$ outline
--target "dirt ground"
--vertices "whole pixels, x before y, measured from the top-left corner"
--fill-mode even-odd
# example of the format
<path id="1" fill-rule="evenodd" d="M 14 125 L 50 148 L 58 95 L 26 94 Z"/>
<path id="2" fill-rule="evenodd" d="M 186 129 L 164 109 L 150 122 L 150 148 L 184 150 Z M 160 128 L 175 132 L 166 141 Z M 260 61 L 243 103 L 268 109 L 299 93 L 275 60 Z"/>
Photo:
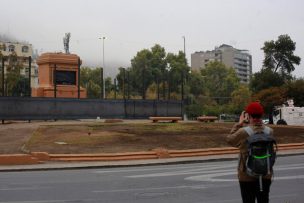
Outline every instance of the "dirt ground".
<path id="1" fill-rule="evenodd" d="M 225 136 L 229 133 L 233 123 L 209 123 L 191 122 L 169 123 L 152 123 L 148 121 L 140 122 L 136 121 L 119 123 L 89 122 L 74 121 L 68 122 L 34 122 L 30 123 L 22 122 L 14 122 L 0 125 L 0 154 L 19 153 L 24 153 L 42 151 L 50 153 L 107 153 L 124 152 L 147 151 L 158 148 L 175 149 L 194 149 L 216 147 L 224 147 L 229 146 L 225 141 Z M 274 130 L 276 139 L 278 143 L 289 143 L 304 142 L 304 127 L 278 126 L 271 126 Z"/>

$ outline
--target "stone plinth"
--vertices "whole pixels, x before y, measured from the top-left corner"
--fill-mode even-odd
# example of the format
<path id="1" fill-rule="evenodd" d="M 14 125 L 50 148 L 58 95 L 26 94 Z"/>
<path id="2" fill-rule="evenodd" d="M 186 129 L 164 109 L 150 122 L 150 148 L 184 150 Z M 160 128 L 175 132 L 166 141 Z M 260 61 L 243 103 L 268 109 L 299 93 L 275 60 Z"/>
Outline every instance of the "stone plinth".
<path id="1" fill-rule="evenodd" d="M 79 80 L 78 75 L 78 62 L 79 58 L 76 54 L 53 53 L 45 53 L 40 56 L 37 61 L 38 67 L 38 76 L 39 80 L 38 84 L 39 84 L 38 88 L 32 88 L 32 97 L 55 97 L 55 78 L 56 80 L 56 97 L 67 98 L 78 98 L 78 84 Z M 80 98 L 86 98 L 86 89 L 81 87 L 80 88 Z M 56 75 L 55 72 L 55 64 L 56 66 Z"/>

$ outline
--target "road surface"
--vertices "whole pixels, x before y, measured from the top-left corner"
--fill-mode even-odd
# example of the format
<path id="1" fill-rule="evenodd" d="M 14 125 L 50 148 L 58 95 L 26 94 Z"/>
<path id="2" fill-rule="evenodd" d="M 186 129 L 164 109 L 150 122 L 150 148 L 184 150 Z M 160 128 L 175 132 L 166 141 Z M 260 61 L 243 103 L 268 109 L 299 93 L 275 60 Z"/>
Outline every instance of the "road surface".
<path id="1" fill-rule="evenodd" d="M 102 202 L 121 203 L 132 203 L 136 202 L 151 203 L 159 202 L 178 203 L 241 203 L 239 187 L 236 177 L 236 169 L 237 161 L 218 161 L 214 162 L 210 162 L 190 164 L 181 164 L 139 167 L 106 168 L 100 169 L 65 170 L 53 171 L 11 172 L 0 172 L 0 203 L 61 203 L 65 202 L 70 203 L 98 203 Z M 299 203 L 303 202 L 304 172 L 304 155 L 294 156 L 279 157 L 275 166 L 275 174 L 274 181 L 271 188 L 271 202 L 276 203 Z"/>

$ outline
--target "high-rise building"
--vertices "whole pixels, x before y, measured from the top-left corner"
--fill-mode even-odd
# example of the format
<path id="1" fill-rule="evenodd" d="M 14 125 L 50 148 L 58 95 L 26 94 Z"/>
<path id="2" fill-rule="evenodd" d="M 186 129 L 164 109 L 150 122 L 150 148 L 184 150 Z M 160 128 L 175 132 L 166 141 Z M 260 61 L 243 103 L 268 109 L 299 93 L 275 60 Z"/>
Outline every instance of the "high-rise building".
<path id="1" fill-rule="evenodd" d="M 236 72 L 238 77 L 242 83 L 249 83 L 250 77 L 252 73 L 252 57 L 247 50 L 241 50 L 234 48 L 233 47 L 229 45 L 224 44 L 219 47 L 216 47 L 214 50 L 210 51 L 202 51 L 191 54 L 191 66 L 192 70 L 197 70 L 205 68 L 206 64 L 207 64 L 211 61 L 217 61 L 221 62 L 227 66 L 229 67 L 233 67 L 234 68 Z"/>
<path id="2" fill-rule="evenodd" d="M 32 47 L 32 45 L 27 43 L 11 42 L 0 41 L 0 51 L 2 55 L 6 57 L 14 53 L 16 54 L 17 58 L 18 61 L 22 64 L 24 68 L 21 70 L 20 74 L 28 78 L 29 74 L 29 58 L 31 55 L 31 87 L 35 87 L 38 86 L 38 67 L 36 62 L 37 54 L 34 54 Z M 7 71 L 7 67 L 9 62 L 6 60 L 4 63 L 5 69 L 4 67 L 4 72 L 6 75 Z M 2 70 L 1 64 L 0 62 L 1 72 Z"/>

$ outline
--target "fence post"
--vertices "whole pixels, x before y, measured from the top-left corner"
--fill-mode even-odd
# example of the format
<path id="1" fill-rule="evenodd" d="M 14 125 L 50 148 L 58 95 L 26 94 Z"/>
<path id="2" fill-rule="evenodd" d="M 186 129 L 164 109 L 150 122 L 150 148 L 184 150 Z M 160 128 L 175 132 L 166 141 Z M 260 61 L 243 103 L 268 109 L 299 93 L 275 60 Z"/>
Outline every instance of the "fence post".
<path id="1" fill-rule="evenodd" d="M 4 57 L 2 57 L 2 96 L 5 96 L 5 90 L 4 83 L 5 85 L 4 78 L 4 73 L 5 69 L 4 64 Z"/>
<path id="2" fill-rule="evenodd" d="M 116 95 L 117 85 L 116 78 L 114 78 L 114 98 L 116 101 Z"/>
<path id="3" fill-rule="evenodd" d="M 128 100 L 124 99 L 124 117 L 127 118 L 128 117 L 127 114 L 127 101 Z"/>
<path id="4" fill-rule="evenodd" d="M 154 116 L 157 116 L 157 107 L 156 100 L 153 101 L 153 106 Z"/>
<path id="5" fill-rule="evenodd" d="M 54 79 L 54 98 L 57 98 L 57 78 L 56 77 L 57 65 L 55 64 L 53 77 Z"/>
<path id="6" fill-rule="evenodd" d="M 78 99 L 80 99 L 80 59 L 78 56 Z"/>
<path id="7" fill-rule="evenodd" d="M 29 97 L 31 97 L 31 65 L 32 59 L 30 55 L 28 61 L 29 59 Z"/>

